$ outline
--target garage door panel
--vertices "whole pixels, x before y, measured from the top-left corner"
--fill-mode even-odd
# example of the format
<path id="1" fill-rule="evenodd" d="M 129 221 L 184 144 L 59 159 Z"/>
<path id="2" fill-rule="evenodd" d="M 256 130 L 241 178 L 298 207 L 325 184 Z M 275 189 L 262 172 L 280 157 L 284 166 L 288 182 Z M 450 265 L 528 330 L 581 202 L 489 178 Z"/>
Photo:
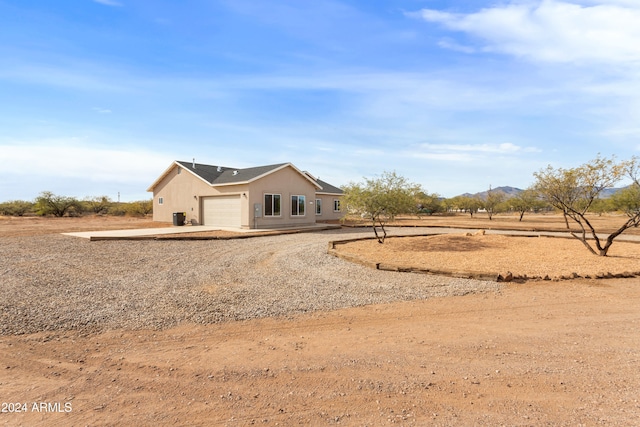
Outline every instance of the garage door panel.
<path id="1" fill-rule="evenodd" d="M 239 228 L 241 225 L 241 210 L 240 195 L 235 196 L 225 196 L 209 197 L 203 198 L 203 213 L 204 225 L 210 226 L 231 227 Z"/>

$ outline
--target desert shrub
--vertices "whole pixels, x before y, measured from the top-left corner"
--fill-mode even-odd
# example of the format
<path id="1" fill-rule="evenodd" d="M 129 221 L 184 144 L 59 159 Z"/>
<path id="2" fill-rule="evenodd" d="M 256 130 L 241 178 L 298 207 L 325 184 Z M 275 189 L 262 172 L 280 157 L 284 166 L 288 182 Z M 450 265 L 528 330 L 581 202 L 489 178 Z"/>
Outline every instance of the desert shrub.
<path id="1" fill-rule="evenodd" d="M 108 208 L 107 213 L 108 215 L 117 216 L 145 216 L 153 212 L 153 203 L 151 199 L 147 201 L 143 201 L 125 202 L 114 203 Z"/>
<path id="2" fill-rule="evenodd" d="M 23 216 L 27 214 L 34 213 L 34 203 L 32 202 L 20 200 L 14 200 L 12 201 L 8 201 L 0 204 L 0 215 L 9 216 Z"/>
<path id="3" fill-rule="evenodd" d="M 108 215 L 117 216 L 123 216 L 127 215 L 127 204 L 125 203 L 114 203 L 114 204 L 110 206 L 107 212 Z"/>
<path id="4" fill-rule="evenodd" d="M 150 200 L 144 200 L 131 202 L 127 203 L 124 208 L 126 213 L 133 216 L 145 216 L 153 212 L 153 200 L 149 199 Z"/>
<path id="5" fill-rule="evenodd" d="M 84 206 L 84 211 L 93 213 L 99 215 L 107 214 L 112 206 L 113 202 L 109 197 L 105 196 L 96 196 L 94 197 L 86 197 L 82 202 L 83 208 Z"/>
<path id="6" fill-rule="evenodd" d="M 53 215 L 57 217 L 70 216 L 80 216 L 83 211 L 82 205 L 76 198 L 65 196 L 56 195 L 48 191 L 44 191 L 36 199 L 35 208 L 38 215 Z"/>

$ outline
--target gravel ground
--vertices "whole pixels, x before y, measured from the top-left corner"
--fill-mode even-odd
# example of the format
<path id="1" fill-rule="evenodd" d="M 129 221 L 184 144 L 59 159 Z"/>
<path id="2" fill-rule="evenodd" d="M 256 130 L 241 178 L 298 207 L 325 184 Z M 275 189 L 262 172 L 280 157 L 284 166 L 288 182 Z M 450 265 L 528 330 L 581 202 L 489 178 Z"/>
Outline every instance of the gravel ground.
<path id="1" fill-rule="evenodd" d="M 376 270 L 353 264 L 327 254 L 328 241 L 370 235 L 370 231 L 334 230 L 330 231 L 223 241 L 107 241 L 97 242 L 61 235 L 3 238 L 0 248 L 0 281 L 2 288 L 0 334 L 20 334 L 47 331 L 75 330 L 93 332 L 114 329 L 164 329 L 185 322 L 208 324 L 228 320 L 239 320 L 270 316 L 286 316 L 298 313 L 396 301 L 497 291 L 501 288 L 498 283 L 413 274 L 401 274 Z M 420 230 L 401 230 L 402 234 L 420 233 Z"/>

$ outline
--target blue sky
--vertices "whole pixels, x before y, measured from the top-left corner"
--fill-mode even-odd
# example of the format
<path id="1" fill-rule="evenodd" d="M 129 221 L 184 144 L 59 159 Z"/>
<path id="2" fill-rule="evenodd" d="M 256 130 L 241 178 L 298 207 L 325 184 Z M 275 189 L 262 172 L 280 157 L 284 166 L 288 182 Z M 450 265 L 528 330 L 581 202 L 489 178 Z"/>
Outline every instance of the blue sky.
<path id="1" fill-rule="evenodd" d="M 392 170 L 446 197 L 506 185 L 524 188 L 533 182 L 532 174 L 550 164 L 559 167 L 576 166 L 600 154 L 627 158 L 640 153 L 640 5 L 637 0 L 420 0 L 372 1 L 132 0 L 0 1 L 0 201 L 35 198 L 42 190 L 77 197 L 106 195 L 123 201 L 149 198 L 146 188 L 176 159 L 240 168 L 288 161 L 337 186 Z"/>

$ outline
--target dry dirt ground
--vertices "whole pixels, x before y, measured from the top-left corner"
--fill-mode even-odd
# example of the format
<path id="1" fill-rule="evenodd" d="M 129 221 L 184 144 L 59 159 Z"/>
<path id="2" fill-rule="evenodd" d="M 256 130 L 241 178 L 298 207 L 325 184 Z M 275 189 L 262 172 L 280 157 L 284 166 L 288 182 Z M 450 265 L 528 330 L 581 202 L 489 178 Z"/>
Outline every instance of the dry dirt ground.
<path id="1" fill-rule="evenodd" d="M 640 278 L 626 279 L 547 281 L 508 284 L 498 293 L 394 303 L 307 314 L 284 318 L 269 318 L 204 326 L 187 324 L 165 331 L 138 331 L 116 330 L 93 335 L 65 332 L 0 337 L 0 424 L 5 425 L 253 425 L 515 425 L 519 426 L 560 425 L 640 425 Z M 17 220 L 0 220 L 0 238 L 23 228 L 25 233 L 42 233 L 97 228 L 78 219 L 40 220 L 38 224 Z M 95 219 L 102 229 L 154 225 L 144 220 L 121 219 Z M 475 256 L 483 251 L 467 251 L 465 257 Z M 546 220 L 545 227 L 559 226 L 557 222 Z"/>
<path id="2" fill-rule="evenodd" d="M 359 260 L 375 265 L 379 263 L 384 266 L 403 269 L 430 270 L 438 272 L 449 272 L 461 275 L 477 272 L 480 277 L 506 278 L 508 276 L 517 281 L 536 280 L 565 280 L 579 277 L 588 278 L 601 278 L 614 276 L 627 277 L 640 276 L 640 245 L 638 241 L 630 242 L 624 241 L 614 242 L 606 257 L 590 254 L 583 244 L 574 238 L 562 238 L 541 236 L 525 237 L 466 232 L 468 233 L 425 236 L 389 237 L 382 246 L 375 239 L 361 240 L 335 245 L 338 254 L 350 256 L 346 259 Z"/>

